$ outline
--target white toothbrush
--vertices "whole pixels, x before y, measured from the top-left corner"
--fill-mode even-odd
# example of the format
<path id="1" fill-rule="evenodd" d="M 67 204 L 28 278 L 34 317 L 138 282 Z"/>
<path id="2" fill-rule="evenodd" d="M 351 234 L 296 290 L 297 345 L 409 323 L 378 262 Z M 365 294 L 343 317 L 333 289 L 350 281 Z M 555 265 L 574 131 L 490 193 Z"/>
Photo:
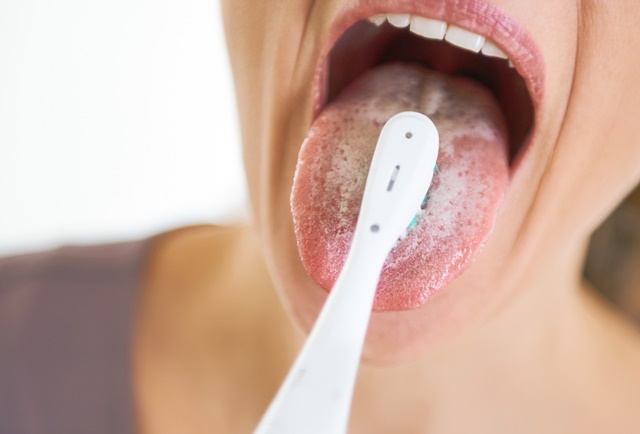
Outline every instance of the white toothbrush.
<path id="1" fill-rule="evenodd" d="M 385 261 L 390 251 L 416 215 L 431 183 L 439 147 L 439 136 L 436 128 L 429 118 L 417 112 L 403 112 L 392 117 L 382 129 L 369 171 L 360 212 L 351 247 L 343 268 L 308 338 L 284 382 L 253 434 L 346 434 L 354 385 L 378 281 Z"/>

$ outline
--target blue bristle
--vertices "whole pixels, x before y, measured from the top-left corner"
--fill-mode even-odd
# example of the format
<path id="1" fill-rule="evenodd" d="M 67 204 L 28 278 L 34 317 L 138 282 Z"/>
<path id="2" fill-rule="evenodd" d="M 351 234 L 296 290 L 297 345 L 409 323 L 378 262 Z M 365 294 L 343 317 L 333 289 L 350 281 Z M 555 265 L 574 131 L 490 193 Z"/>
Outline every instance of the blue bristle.
<path id="1" fill-rule="evenodd" d="M 410 229 L 415 227 L 417 223 L 418 218 L 418 214 L 417 216 L 416 214 L 410 223 L 408 227 Z"/>
<path id="2" fill-rule="evenodd" d="M 419 216 L 420 215 L 416 214 L 410 223 L 407 228 L 407 231 L 416 227 L 418 220 Z M 429 193 L 425 194 L 424 198 L 421 204 L 421 209 L 424 209 L 426 205 L 428 198 L 428 194 Z M 439 170 L 437 163 L 434 167 L 434 173 L 437 173 Z M 396 245 L 397 247 L 397 243 L 396 241 Z"/>
<path id="3" fill-rule="evenodd" d="M 428 193 L 426 193 L 424 198 L 421 204 L 421 209 L 425 209 L 424 208 L 426 205 L 428 198 Z"/>

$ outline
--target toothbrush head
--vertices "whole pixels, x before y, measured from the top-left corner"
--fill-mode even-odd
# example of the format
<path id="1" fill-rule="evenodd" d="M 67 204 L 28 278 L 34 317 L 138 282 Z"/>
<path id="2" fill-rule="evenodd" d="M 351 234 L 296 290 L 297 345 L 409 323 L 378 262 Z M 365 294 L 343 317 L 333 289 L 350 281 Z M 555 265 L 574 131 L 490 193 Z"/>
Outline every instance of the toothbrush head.
<path id="1" fill-rule="evenodd" d="M 426 194 L 432 181 L 433 173 L 437 170 L 436 161 L 439 149 L 439 134 L 433 122 L 425 115 L 415 112 L 403 112 L 394 116 L 385 124 L 379 137 L 367 180 L 359 217 L 356 232 L 367 231 L 374 235 L 390 249 L 405 232 L 409 228 L 417 222 L 416 212 L 426 200 Z"/>

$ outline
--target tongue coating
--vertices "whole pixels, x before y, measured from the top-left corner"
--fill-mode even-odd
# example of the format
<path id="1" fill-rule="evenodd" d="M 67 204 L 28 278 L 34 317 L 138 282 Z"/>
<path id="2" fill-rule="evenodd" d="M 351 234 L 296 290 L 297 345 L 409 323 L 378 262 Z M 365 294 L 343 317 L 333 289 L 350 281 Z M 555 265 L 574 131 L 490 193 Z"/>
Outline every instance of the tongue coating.
<path id="1" fill-rule="evenodd" d="M 480 84 L 464 78 L 448 76 L 414 64 L 388 64 L 368 72 L 342 92 L 336 100 L 326 107 L 311 127 L 299 154 L 291 201 L 295 232 L 300 256 L 309 275 L 327 292 L 331 289 L 346 259 L 356 224 L 368 170 L 380 131 L 388 119 L 399 112 L 410 110 L 420 112 L 430 117 L 438 129 L 441 140 L 437 166 L 424 210 L 419 213 L 417 222 L 397 244 L 388 257 L 381 275 L 374 304 L 374 311 L 404 310 L 416 308 L 445 287 L 469 265 L 492 230 L 508 181 L 507 134 L 503 115 L 490 92 Z"/>

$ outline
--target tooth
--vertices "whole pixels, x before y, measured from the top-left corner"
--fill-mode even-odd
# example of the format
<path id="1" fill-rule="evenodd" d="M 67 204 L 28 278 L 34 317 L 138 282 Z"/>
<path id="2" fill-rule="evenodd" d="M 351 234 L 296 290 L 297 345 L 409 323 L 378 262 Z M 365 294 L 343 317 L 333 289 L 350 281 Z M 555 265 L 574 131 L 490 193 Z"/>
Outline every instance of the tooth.
<path id="1" fill-rule="evenodd" d="M 406 27 L 410 24 L 411 18 L 412 17 L 408 14 L 388 14 L 386 19 L 390 22 L 389 23 L 396 27 L 401 28 Z"/>
<path id="2" fill-rule="evenodd" d="M 421 36 L 428 38 L 441 40 L 445 35 L 447 27 L 447 22 L 415 16 L 411 17 L 410 31 Z"/>
<path id="3" fill-rule="evenodd" d="M 515 65 L 511 59 L 509 59 L 508 64 L 510 68 L 515 68 Z"/>
<path id="4" fill-rule="evenodd" d="M 475 52 L 479 52 L 485 42 L 485 38 L 472 32 L 463 29 L 453 25 L 450 25 L 447 30 L 445 40 L 455 45 Z"/>
<path id="5" fill-rule="evenodd" d="M 373 17 L 368 18 L 369 21 L 377 26 L 378 26 L 382 25 L 385 21 L 386 19 L 386 15 L 382 14 L 378 14 L 380 15 L 371 16 Z"/>
<path id="6" fill-rule="evenodd" d="M 481 50 L 482 54 L 486 55 L 486 56 L 502 58 L 503 59 L 507 59 L 508 57 L 504 52 L 493 43 L 491 41 L 487 40 Z"/>

